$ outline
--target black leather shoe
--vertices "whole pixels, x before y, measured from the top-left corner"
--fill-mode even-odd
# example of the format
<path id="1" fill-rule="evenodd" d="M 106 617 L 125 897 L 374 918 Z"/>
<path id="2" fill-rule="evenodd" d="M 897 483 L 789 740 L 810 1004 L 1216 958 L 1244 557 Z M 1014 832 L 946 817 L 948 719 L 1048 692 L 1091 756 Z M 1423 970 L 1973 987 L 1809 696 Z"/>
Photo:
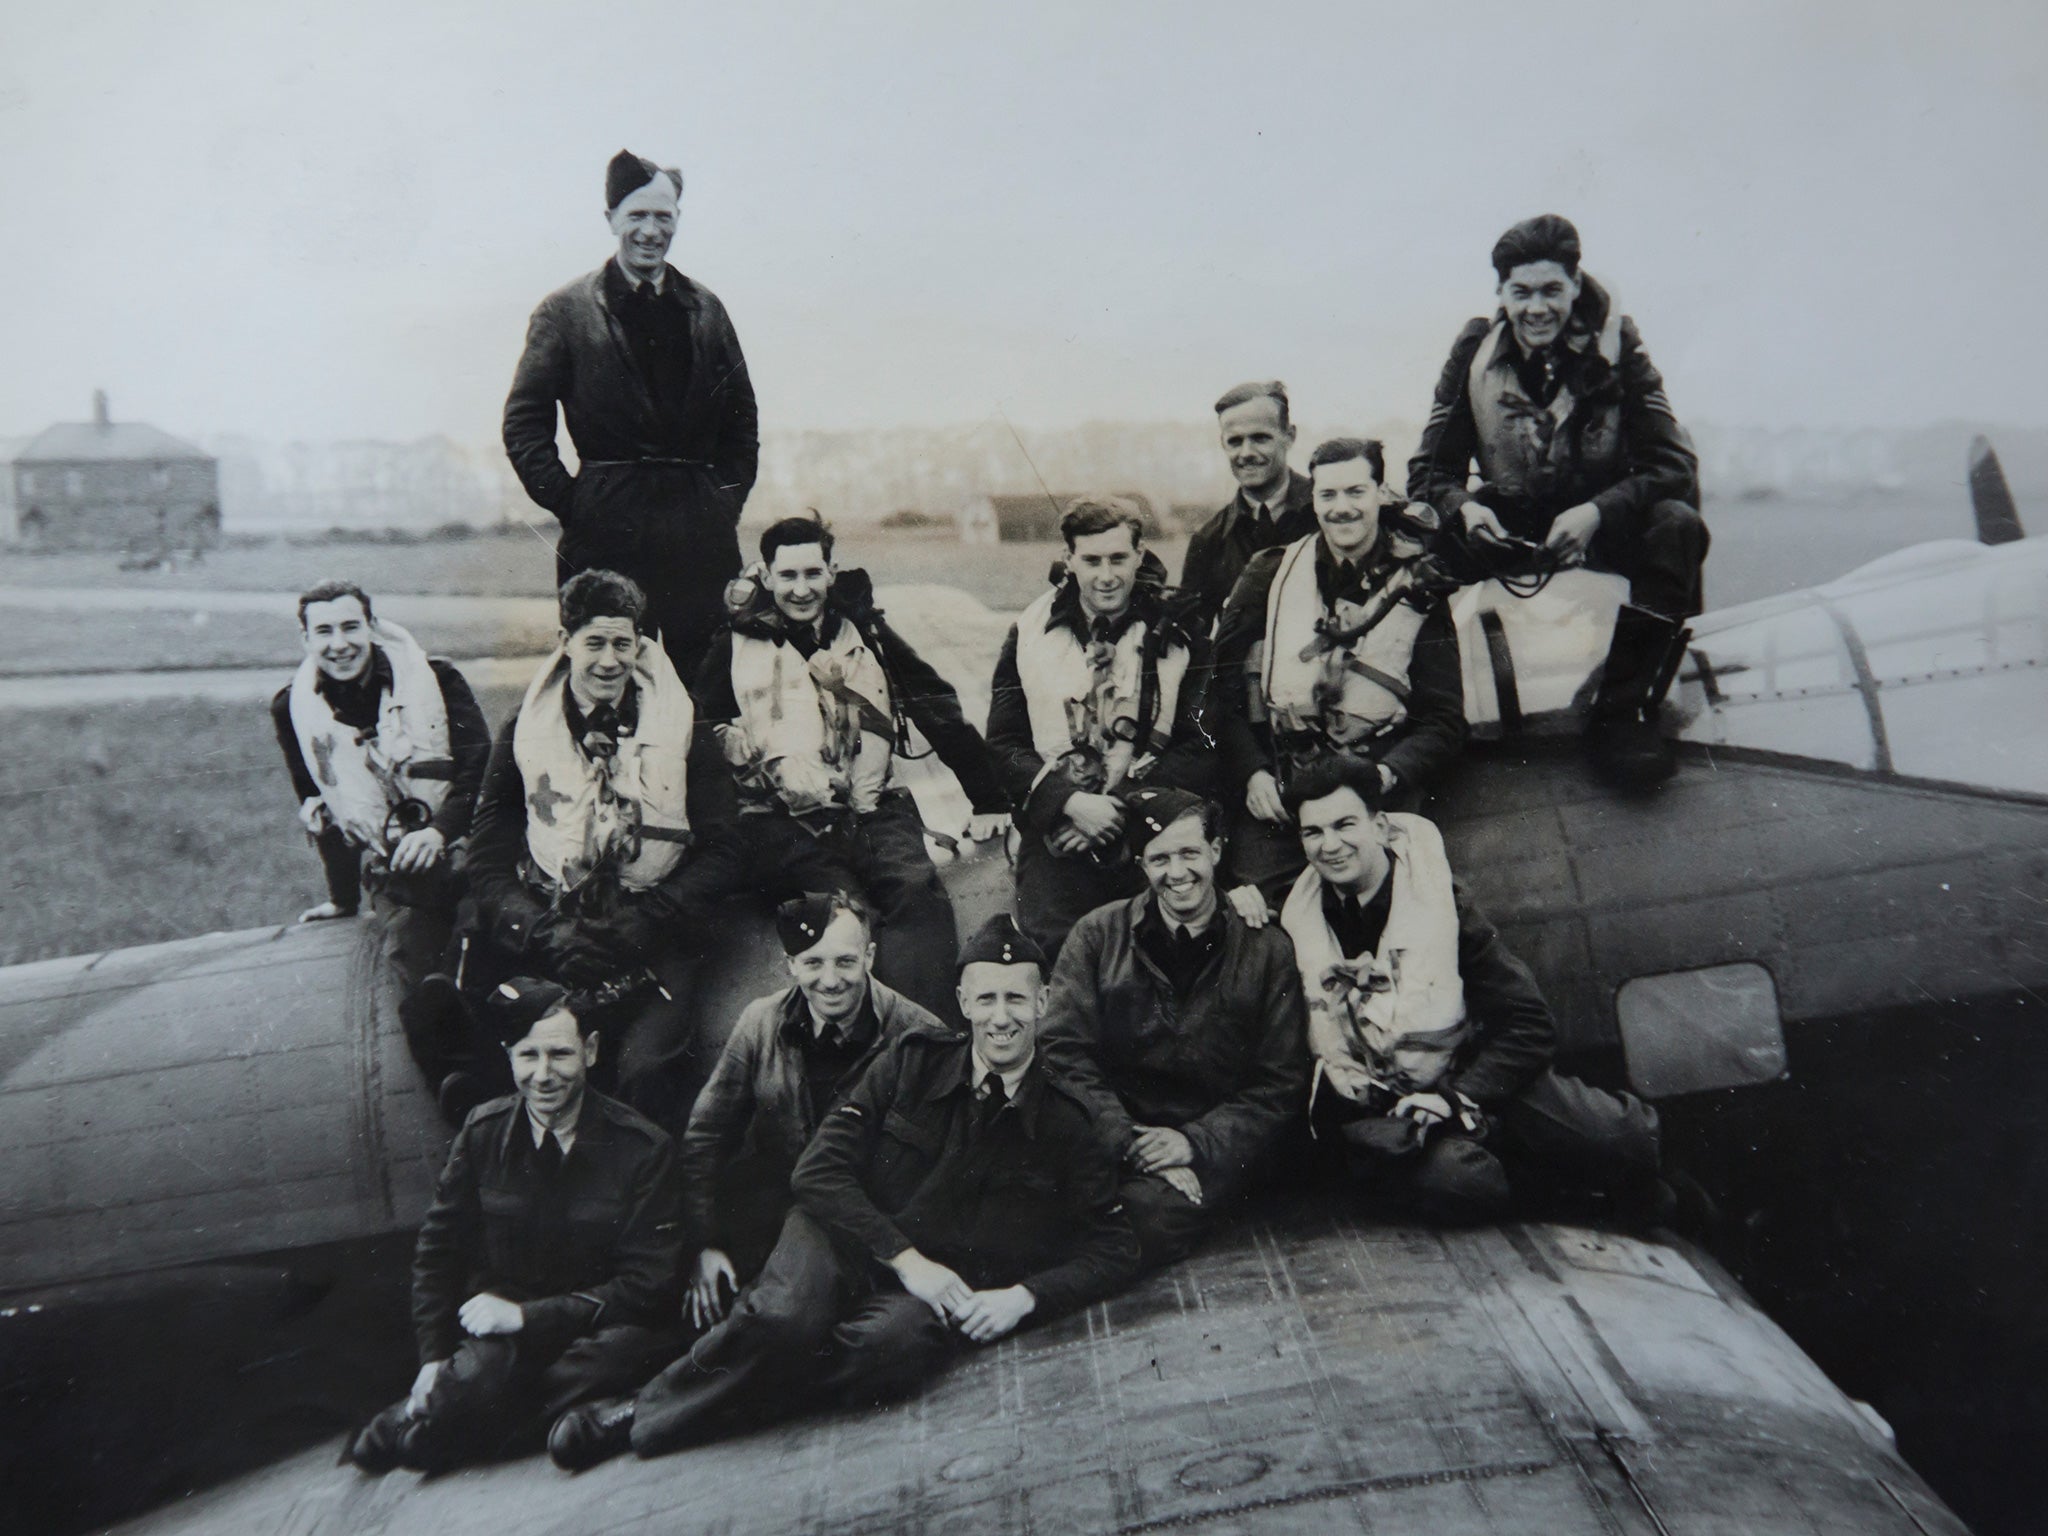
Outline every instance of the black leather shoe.
<path id="1" fill-rule="evenodd" d="M 557 1466 L 572 1472 L 584 1470 L 629 1450 L 634 1413 L 633 1398 L 619 1397 L 588 1403 L 568 1410 L 552 1425 L 547 1444 L 549 1455 Z"/>
<path id="2" fill-rule="evenodd" d="M 412 1425 L 407 1403 L 402 1402 L 382 1410 L 356 1435 L 349 1448 L 348 1457 L 363 1472 L 382 1475 L 396 1469 L 402 1462 L 402 1440 Z"/>

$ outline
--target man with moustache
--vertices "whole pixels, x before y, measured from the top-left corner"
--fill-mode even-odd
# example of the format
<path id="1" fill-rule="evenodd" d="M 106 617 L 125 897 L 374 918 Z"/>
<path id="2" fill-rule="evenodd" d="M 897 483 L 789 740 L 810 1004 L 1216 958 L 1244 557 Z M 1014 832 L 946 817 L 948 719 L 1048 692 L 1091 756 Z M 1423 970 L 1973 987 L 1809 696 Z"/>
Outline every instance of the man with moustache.
<path id="1" fill-rule="evenodd" d="M 413 1318 L 422 1363 L 408 1396 L 377 1415 L 351 1442 L 350 1457 L 365 1472 L 383 1473 L 401 1465 L 430 1473 L 537 1443 L 552 1422 L 579 1402 L 629 1389 L 676 1348 L 681 1231 L 674 1148 L 668 1136 L 640 1116 L 587 1086 L 599 1041 L 558 986 L 521 976 L 495 987 L 484 1012 L 509 1062 L 515 1093 L 477 1108 L 457 1134 L 417 1241 L 413 1275 Z"/>
<path id="2" fill-rule="evenodd" d="M 904 994 L 942 1018 L 951 1011 L 958 940 L 953 909 L 926 848 L 923 818 L 909 790 L 895 781 L 896 762 L 908 749 L 913 724 L 959 782 L 972 806 L 966 836 L 982 842 L 1008 826 L 1008 801 L 985 740 L 962 713 L 957 692 L 885 621 L 866 571 L 837 567 L 833 531 L 815 516 L 783 518 L 762 532 L 759 567 L 735 585 L 729 627 L 714 639 L 697 678 L 696 695 L 702 719 L 717 731 L 739 793 L 740 828 L 754 885 L 777 895 L 837 888 L 859 893 L 877 913 L 878 974 Z"/>
<path id="3" fill-rule="evenodd" d="M 1630 581 L 1630 599 L 1617 621 L 1587 733 L 1597 764 L 1625 784 L 1647 784 L 1670 775 L 1676 756 L 1655 725 L 1656 713 L 1683 643 L 1683 620 L 1700 612 L 1709 533 L 1701 518 L 1697 459 L 1637 331 L 1606 289 L 1581 269 L 1581 239 L 1569 220 L 1547 213 L 1518 223 L 1502 235 L 1492 251 L 1499 307 L 1494 317 L 1470 320 L 1452 345 L 1417 452 L 1408 466 L 1408 494 L 1461 521 L 1474 544 L 1499 548 L 1507 538 L 1540 541 L 1562 562 L 1620 574 Z M 1475 465 L 1482 484 L 1468 484 Z"/>
<path id="4" fill-rule="evenodd" d="M 495 744 L 481 791 L 468 866 L 475 917 L 461 970 L 473 993 L 517 971 L 575 987 L 616 1057 L 619 1095 L 659 1124 L 680 1126 L 687 1116 L 697 1064 L 690 992 L 719 904 L 744 887 L 742 863 L 731 841 L 731 785 L 708 732 L 698 747 L 693 703 L 662 647 L 645 631 L 646 599 L 633 582 L 611 571 L 585 571 L 560 589 L 558 649 L 541 667 Z M 489 1056 L 480 1050 L 478 1070 L 442 1083 L 443 1110 L 453 1117 L 490 1092 Z M 444 975 L 423 985 L 423 999 L 455 1012 L 463 1007 L 453 979 Z"/>
<path id="5" fill-rule="evenodd" d="M 1315 531 L 1308 479 L 1291 471 L 1286 458 L 1296 439 L 1286 387 L 1279 379 L 1242 383 L 1225 392 L 1215 403 L 1220 442 L 1239 488 L 1232 499 L 1193 533 L 1184 557 L 1176 607 L 1189 629 L 1201 639 L 1208 640 L 1236 583 L 1249 561 L 1261 551 L 1286 544 Z"/>
<path id="6" fill-rule="evenodd" d="M 1060 523 L 1068 554 L 1053 587 L 1026 608 L 1005 639 L 992 686 L 988 740 L 1017 813 L 1020 837 L 1015 872 L 1019 925 L 1048 955 L 1054 956 L 1076 919 L 1105 902 L 1137 893 L 1145 884 L 1121 837 L 1123 816 L 1117 792 L 1149 783 L 1205 791 L 1214 783 L 1210 751 L 1198 727 L 1199 646 L 1166 610 L 1163 565 L 1144 546 L 1141 515 L 1127 501 L 1081 498 L 1068 507 Z"/>
<path id="7" fill-rule="evenodd" d="M 786 955 L 792 985 L 753 1001 L 742 1011 L 690 1116 L 680 1155 L 690 1236 L 699 1246 L 688 1302 L 687 1321 L 699 1331 L 722 1319 L 736 1290 L 753 1279 L 775 1242 L 792 1203 L 788 1184 L 798 1158 L 820 1125 L 887 1045 L 908 1032 L 943 1033 L 942 1021 L 871 976 L 875 952 L 867 908 L 845 893 L 810 894 L 787 901 L 777 910 L 776 930 Z"/>
<path id="8" fill-rule="evenodd" d="M 1150 1269 L 1189 1253 L 1216 1217 L 1266 1171 L 1309 1086 L 1303 1000 L 1289 944 L 1273 927 L 1252 928 L 1219 894 L 1216 877 L 1223 853 L 1220 807 L 1186 791 L 1145 787 L 1126 796 L 1126 838 L 1149 886 L 1145 893 L 1098 908 L 1075 925 L 1055 967 L 1043 1033 L 1044 1052 L 1090 1105 L 1099 1133 L 1124 1164 L 1121 1194 Z"/>
<path id="9" fill-rule="evenodd" d="M 725 1319 L 639 1398 L 591 1404 L 564 1417 L 549 1440 L 556 1463 L 577 1470 L 629 1448 L 642 1457 L 662 1454 L 817 1401 L 871 1404 L 903 1397 L 963 1348 L 994 1344 L 1024 1323 L 1081 1307 L 1127 1284 L 1137 1270 L 1138 1248 L 1118 1201 L 1115 1166 L 1092 1132 L 1084 1101 L 1047 1070 L 1035 1044 L 1045 1000 L 1043 957 L 1006 916 L 997 916 L 963 945 L 957 995 L 967 1035 L 909 1031 L 887 1048 L 820 1128 L 791 1178 L 796 1204 L 760 1277 Z"/>
<path id="10" fill-rule="evenodd" d="M 1317 532 L 1254 557 L 1231 595 L 1220 624 L 1206 714 L 1216 738 L 1231 821 L 1230 864 L 1232 885 L 1252 885 L 1268 903 L 1277 903 L 1302 866 L 1300 847 L 1281 801 L 1285 783 L 1301 766 L 1332 753 L 1355 755 L 1375 765 L 1386 794 L 1402 805 L 1417 805 L 1463 748 L 1467 735 L 1458 639 L 1443 597 L 1429 584 L 1410 585 L 1394 539 L 1383 536 L 1382 518 L 1406 513 L 1384 487 L 1384 450 L 1377 440 L 1338 437 L 1318 445 L 1308 460 Z"/>
<path id="11" fill-rule="evenodd" d="M 1630 1214 L 1645 1214 L 1659 1195 L 1659 1125 L 1656 1111 L 1632 1095 L 1596 1089 L 1553 1069 L 1555 1023 L 1533 977 L 1455 883 L 1436 827 L 1422 817 L 1383 811 L 1383 785 L 1369 763 L 1331 758 L 1306 768 L 1290 782 L 1286 795 L 1308 862 L 1282 906 L 1281 925 L 1291 940 L 1308 1005 L 1308 1039 L 1316 1060 L 1309 1123 L 1319 1142 L 1339 1153 L 1351 1177 L 1438 1221 L 1484 1221 L 1507 1214 L 1515 1181 L 1531 1170 L 1611 1190 Z"/>
<path id="12" fill-rule="evenodd" d="M 504 410 L 503 441 L 509 459 L 532 500 L 558 518 L 557 581 L 587 569 L 608 568 L 632 578 L 648 597 L 648 630 L 659 635 L 679 675 L 692 678 L 707 643 L 722 621 L 721 592 L 741 564 L 735 528 L 758 471 L 758 425 L 754 392 L 733 326 L 717 296 L 667 263 L 683 187 L 682 173 L 621 150 L 606 169 L 606 216 L 618 250 L 601 268 L 547 296 L 535 311 Z M 574 476 L 564 467 L 556 446 L 558 407 L 580 460 Z"/>

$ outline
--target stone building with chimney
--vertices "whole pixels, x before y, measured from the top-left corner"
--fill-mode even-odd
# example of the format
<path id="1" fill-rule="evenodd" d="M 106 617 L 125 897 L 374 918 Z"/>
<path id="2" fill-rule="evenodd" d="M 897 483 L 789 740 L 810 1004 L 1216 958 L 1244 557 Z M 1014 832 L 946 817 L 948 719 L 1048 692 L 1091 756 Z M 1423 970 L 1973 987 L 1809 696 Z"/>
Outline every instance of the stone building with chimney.
<path id="1" fill-rule="evenodd" d="M 144 552 L 206 549 L 219 543 L 221 520 L 218 463 L 212 455 L 147 423 L 111 421 L 106 394 L 95 391 L 92 422 L 53 424 L 27 442 L 12 459 L 13 539 L 22 547 L 46 549 L 103 549 Z"/>

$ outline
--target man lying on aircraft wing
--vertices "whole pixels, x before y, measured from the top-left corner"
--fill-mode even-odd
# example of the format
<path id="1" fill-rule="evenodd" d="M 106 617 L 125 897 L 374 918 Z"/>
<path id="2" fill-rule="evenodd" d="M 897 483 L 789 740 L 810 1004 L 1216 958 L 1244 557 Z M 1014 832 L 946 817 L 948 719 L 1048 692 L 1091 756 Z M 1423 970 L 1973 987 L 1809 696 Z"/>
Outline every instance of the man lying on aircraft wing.
<path id="1" fill-rule="evenodd" d="M 353 916 L 366 886 L 385 918 L 384 946 L 404 994 L 413 989 L 446 948 L 460 888 L 457 849 L 467 835 L 490 748 L 489 727 L 468 684 L 453 663 L 428 655 L 403 627 L 375 618 L 370 597 L 354 583 L 328 580 L 301 594 L 297 606 L 306 654 L 291 682 L 270 703 L 273 724 L 299 804 L 302 823 L 318 849 L 326 876 L 328 899 L 300 914 L 301 922 Z M 438 1079 L 438 1058 L 420 1064 Z"/>
<path id="2" fill-rule="evenodd" d="M 1701 574 L 1710 539 L 1699 513 L 1698 461 L 1633 324 L 1603 287 L 1580 269 L 1580 235 L 1567 219 L 1546 213 L 1506 230 L 1491 251 L 1500 308 L 1492 318 L 1470 320 L 1452 346 L 1406 483 L 1410 497 L 1431 502 L 1479 544 L 1541 539 L 1553 555 L 1629 578 L 1631 603 L 1618 618 L 1588 734 L 1597 762 L 1624 782 L 1644 783 L 1668 776 L 1676 760 L 1654 723 L 1684 619 L 1702 611 Z M 1468 484 L 1475 464 L 1483 485 Z"/>
<path id="3" fill-rule="evenodd" d="M 1213 779 L 1213 753 L 1197 721 L 1203 647 L 1169 613 L 1163 564 L 1144 545 L 1142 516 L 1130 502 L 1112 497 L 1075 500 L 1059 524 L 1068 551 L 1051 589 L 1025 608 L 1005 640 L 992 685 L 988 740 L 1015 804 L 1021 836 L 1014 868 L 1020 927 L 1052 957 L 1074 922 L 1096 906 L 1144 890 L 1143 877 L 1125 845 L 1119 791 L 1149 783 L 1207 792 Z"/>
<path id="4" fill-rule="evenodd" d="M 744 887 L 742 864 L 731 834 L 731 783 L 711 737 L 696 745 L 692 701 L 661 646 L 644 632 L 645 601 L 636 584 L 612 571 L 584 571 L 561 587 L 559 647 L 540 669 L 494 746 L 480 796 L 468 867 L 475 918 L 457 971 L 472 997 L 511 973 L 538 974 L 573 988 L 607 1040 L 621 1096 L 661 1125 L 680 1126 L 688 1112 L 694 1056 L 692 985 L 719 905 Z M 465 1013 L 455 976 L 429 977 L 406 1021 L 411 1034 L 446 1034 Z M 456 1119 L 500 1081 L 488 1051 L 477 1050 L 475 1071 L 453 1074 L 441 1085 L 444 1111 Z"/>
<path id="5" fill-rule="evenodd" d="M 879 915 L 877 974 L 936 1015 L 951 1016 L 957 938 L 953 909 L 926 849 L 924 824 L 910 790 L 896 782 L 895 767 L 913 724 L 960 783 L 973 808 L 968 837 L 985 841 L 1008 826 L 1008 801 L 983 736 L 963 717 L 957 692 L 890 627 L 876 606 L 867 572 L 836 566 L 831 528 L 813 516 L 784 518 L 763 531 L 759 567 L 741 576 L 729 597 L 730 625 L 712 640 L 694 689 L 701 717 L 717 729 L 737 783 L 749 876 L 756 887 L 780 899 L 811 890 L 843 889 L 861 894 Z"/>
<path id="6" fill-rule="evenodd" d="M 1333 750 L 1358 755 L 1376 764 L 1386 790 L 1405 804 L 1416 804 L 1463 749 L 1467 735 L 1458 640 L 1445 601 L 1446 585 L 1414 581 L 1413 562 L 1434 534 L 1416 521 L 1384 485 L 1384 448 L 1375 440 L 1340 438 L 1320 443 L 1308 460 L 1317 533 L 1252 557 L 1222 613 L 1205 711 L 1216 738 L 1229 811 L 1231 885 L 1252 885 L 1276 903 L 1301 867 L 1300 849 L 1280 799 L 1293 768 Z"/>
<path id="7" fill-rule="evenodd" d="M 1433 1220 L 1481 1222 L 1507 1213 L 1512 1173 L 1532 1169 L 1611 1190 L 1629 1216 L 1649 1216 L 1659 1195 L 1659 1123 L 1655 1110 L 1630 1094 L 1604 1092 L 1552 1069 L 1555 1024 L 1532 976 L 1454 884 L 1439 833 L 1426 818 L 1383 811 L 1383 785 L 1370 765 L 1336 758 L 1307 768 L 1290 782 L 1286 796 L 1308 861 L 1280 913 L 1308 999 L 1308 1040 L 1316 1061 L 1308 1111 L 1312 1133 L 1364 1186 L 1385 1191 Z"/>
<path id="8" fill-rule="evenodd" d="M 803 1150 L 826 1117 L 850 1093 L 862 1073 L 891 1042 L 909 1032 L 944 1032 L 942 1021 L 873 977 L 873 919 L 857 898 L 836 892 L 795 897 L 777 910 L 776 924 L 792 984 L 753 1001 L 742 1011 L 690 1116 L 681 1154 L 690 1240 L 699 1245 L 686 1321 L 698 1330 L 722 1319 L 734 1291 L 753 1280 L 775 1242 L 792 1204 L 789 1179 Z"/>
<path id="9" fill-rule="evenodd" d="M 1231 903 L 1220 899 L 1215 876 L 1223 854 L 1220 807 L 1184 790 L 1146 787 L 1125 795 L 1126 840 L 1149 886 L 1145 893 L 1098 908 L 1074 925 L 1054 970 L 1042 1042 L 1050 1063 L 1073 1083 L 1094 1113 L 1099 1132 L 1125 1165 L 1121 1192 L 1149 1269 L 1182 1258 L 1239 1196 L 1267 1172 L 1308 1088 L 1303 999 L 1287 942 L 1277 930 L 1251 927 Z"/>
<path id="10" fill-rule="evenodd" d="M 409 1395 L 378 1414 L 351 1442 L 350 1457 L 365 1472 L 382 1473 L 399 1466 L 432 1472 L 536 1445 L 553 1421 L 581 1402 L 633 1388 L 679 1347 L 674 1323 L 680 1303 L 681 1213 L 674 1143 L 659 1127 L 587 1086 L 600 1043 L 558 985 L 520 977 L 496 987 L 482 1011 L 509 1062 L 516 1093 L 480 1106 L 458 1133 L 418 1237 L 414 1261 L 413 1314 L 421 1366 Z"/>
<path id="11" fill-rule="evenodd" d="M 1024 1322 L 1085 1306 L 1127 1284 L 1138 1268 L 1138 1246 L 1119 1202 L 1115 1163 L 1093 1132 L 1086 1104 L 1042 1060 L 1035 1043 L 1045 999 L 1043 956 L 1004 914 L 986 924 L 962 948 L 957 997 L 969 1034 L 908 1030 L 886 1048 L 844 1101 L 826 1117 L 791 1178 L 796 1203 L 760 1276 L 727 1317 L 635 1398 L 590 1404 L 564 1415 L 549 1438 L 550 1453 L 565 1468 L 583 1468 L 630 1448 L 642 1456 L 661 1454 L 815 1402 L 875 1403 L 906 1395 L 962 1347 L 994 1343 Z"/>

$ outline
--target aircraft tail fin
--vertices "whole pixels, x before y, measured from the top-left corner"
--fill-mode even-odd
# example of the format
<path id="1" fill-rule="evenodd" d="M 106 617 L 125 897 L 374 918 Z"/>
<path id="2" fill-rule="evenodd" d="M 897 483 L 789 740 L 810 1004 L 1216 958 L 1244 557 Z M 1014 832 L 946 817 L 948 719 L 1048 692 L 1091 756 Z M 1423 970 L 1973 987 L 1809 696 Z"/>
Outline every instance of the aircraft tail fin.
<path id="1" fill-rule="evenodd" d="M 1979 541 L 1987 545 L 1997 545 L 2019 540 L 2025 536 L 2002 466 L 1987 437 L 1978 434 L 1972 441 L 1969 451 L 1969 486 Z"/>

